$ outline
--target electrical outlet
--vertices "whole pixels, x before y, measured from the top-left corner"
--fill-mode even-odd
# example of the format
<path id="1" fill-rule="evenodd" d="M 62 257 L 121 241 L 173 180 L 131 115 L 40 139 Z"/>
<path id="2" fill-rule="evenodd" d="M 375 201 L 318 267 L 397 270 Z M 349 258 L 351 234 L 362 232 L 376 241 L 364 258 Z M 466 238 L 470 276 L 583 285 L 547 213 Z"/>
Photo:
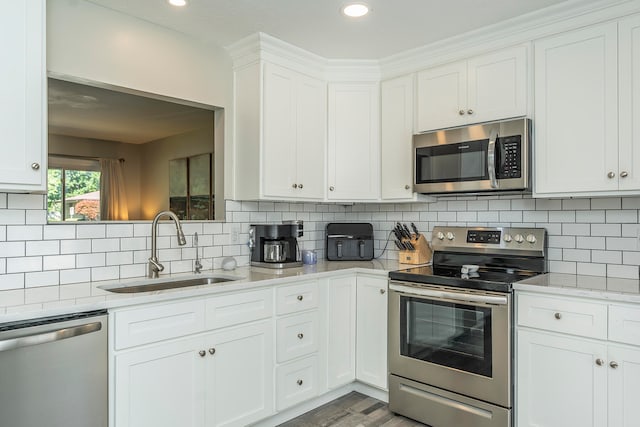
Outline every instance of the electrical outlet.
<path id="1" fill-rule="evenodd" d="M 233 225 L 231 226 L 230 239 L 230 243 L 238 243 L 239 240 L 240 228 L 238 225 Z"/>

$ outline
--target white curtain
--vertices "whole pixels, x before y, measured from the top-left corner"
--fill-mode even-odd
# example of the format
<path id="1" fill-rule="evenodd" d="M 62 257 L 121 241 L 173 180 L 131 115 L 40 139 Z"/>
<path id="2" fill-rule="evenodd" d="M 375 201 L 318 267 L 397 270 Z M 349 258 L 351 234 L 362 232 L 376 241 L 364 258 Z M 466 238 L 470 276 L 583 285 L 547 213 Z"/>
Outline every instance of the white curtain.
<path id="1" fill-rule="evenodd" d="M 102 220 L 128 220 L 128 210 L 125 183 L 122 162 L 117 159 L 100 159 L 101 168 L 100 191 L 100 216 Z"/>

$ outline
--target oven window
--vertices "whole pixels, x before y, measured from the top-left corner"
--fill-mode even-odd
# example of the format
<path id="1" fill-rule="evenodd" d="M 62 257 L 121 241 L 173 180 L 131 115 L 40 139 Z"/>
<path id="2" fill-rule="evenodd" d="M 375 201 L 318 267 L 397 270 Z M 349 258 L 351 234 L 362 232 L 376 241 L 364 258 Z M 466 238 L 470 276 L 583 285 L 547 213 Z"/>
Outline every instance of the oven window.
<path id="1" fill-rule="evenodd" d="M 491 308 L 479 307 L 462 304 L 428 300 L 403 296 L 400 303 L 401 315 L 400 335 L 401 341 L 400 353 L 404 356 L 429 362 L 489 377 L 492 375 L 491 316 Z"/>
<path id="2" fill-rule="evenodd" d="M 416 148 L 416 180 L 418 184 L 445 182 L 472 181 L 488 179 L 487 161 L 488 140 L 480 140 L 462 143 Z"/>

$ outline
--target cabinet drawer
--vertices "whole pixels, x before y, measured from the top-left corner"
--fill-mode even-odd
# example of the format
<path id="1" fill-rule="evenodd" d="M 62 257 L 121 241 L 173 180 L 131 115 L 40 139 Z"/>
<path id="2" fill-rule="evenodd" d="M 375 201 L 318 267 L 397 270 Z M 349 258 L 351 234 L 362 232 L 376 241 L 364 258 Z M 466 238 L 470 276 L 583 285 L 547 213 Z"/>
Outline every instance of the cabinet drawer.
<path id="1" fill-rule="evenodd" d="M 282 362 L 290 360 L 294 358 L 310 354 L 318 351 L 319 345 L 318 333 L 319 315 L 317 311 L 310 312 L 279 319 L 277 321 L 277 326 L 276 353 L 278 362 Z"/>
<path id="2" fill-rule="evenodd" d="M 576 299 L 525 294 L 518 294 L 517 301 L 517 325 L 594 338 L 607 339 L 607 308 L 606 304 L 599 303 Z"/>
<path id="3" fill-rule="evenodd" d="M 620 305 L 609 305 L 609 321 L 608 336 L 609 340 L 635 345 L 640 345 L 640 306 Z"/>
<path id="4" fill-rule="evenodd" d="M 276 372 L 276 405 L 278 411 L 285 409 L 310 398 L 315 397 L 318 393 L 318 362 L 316 356 L 312 356 L 298 361 L 288 363 L 277 367 Z"/>
<path id="5" fill-rule="evenodd" d="M 207 329 L 215 329 L 253 321 L 265 318 L 272 316 L 273 310 L 273 296 L 272 289 L 265 289 L 261 290 L 214 297 L 206 299 L 206 325 Z"/>
<path id="6" fill-rule="evenodd" d="M 205 329 L 205 314 L 204 301 L 190 300 L 181 302 L 154 305 L 143 308 L 119 311 L 114 313 L 115 334 L 115 346 L 116 350 L 178 337 L 200 332 Z"/>
<path id="7" fill-rule="evenodd" d="M 318 284 L 317 280 L 286 286 L 281 286 L 276 289 L 276 311 L 277 315 L 288 314 L 318 307 Z"/>

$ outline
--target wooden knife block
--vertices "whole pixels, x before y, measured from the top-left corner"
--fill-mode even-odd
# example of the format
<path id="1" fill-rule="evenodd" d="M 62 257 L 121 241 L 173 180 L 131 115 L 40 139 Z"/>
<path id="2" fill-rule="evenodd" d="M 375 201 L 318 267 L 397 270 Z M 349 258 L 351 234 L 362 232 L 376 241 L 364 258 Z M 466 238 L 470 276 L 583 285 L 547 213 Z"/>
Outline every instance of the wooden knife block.
<path id="1" fill-rule="evenodd" d="M 425 264 L 431 261 L 432 255 L 432 251 L 426 239 L 422 234 L 418 234 L 417 239 L 402 238 L 403 242 L 408 240 L 415 248 L 415 250 L 399 250 L 399 262 L 403 264 Z"/>

